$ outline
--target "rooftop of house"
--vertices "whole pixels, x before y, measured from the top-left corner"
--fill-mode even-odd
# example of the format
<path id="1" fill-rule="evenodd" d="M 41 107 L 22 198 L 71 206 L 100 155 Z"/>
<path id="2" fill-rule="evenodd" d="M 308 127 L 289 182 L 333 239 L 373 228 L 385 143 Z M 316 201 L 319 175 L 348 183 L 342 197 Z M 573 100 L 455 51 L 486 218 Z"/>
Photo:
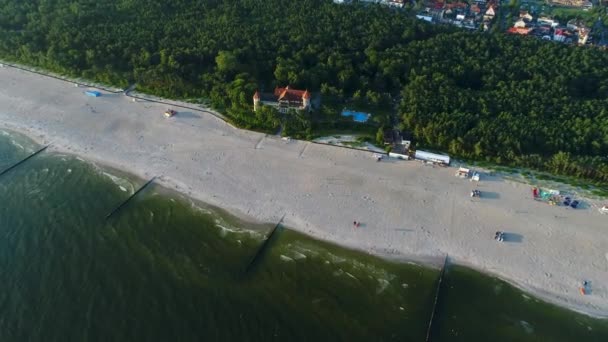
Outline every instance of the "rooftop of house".
<path id="1" fill-rule="evenodd" d="M 283 88 L 276 87 L 273 93 L 261 93 L 258 91 L 254 92 L 253 98 L 263 101 L 277 101 L 286 100 L 290 102 L 294 102 L 301 101 L 304 99 L 310 99 L 311 96 L 309 90 L 302 90 L 292 89 L 287 86 Z"/>
<path id="2" fill-rule="evenodd" d="M 458 8 L 463 9 L 467 7 L 467 4 L 462 2 L 455 2 L 457 3 L 453 3 L 445 4 L 445 9 L 456 9 Z"/>
<path id="3" fill-rule="evenodd" d="M 275 87 L 274 94 L 278 100 L 284 100 L 295 101 L 305 99 L 310 99 L 310 93 L 306 90 L 302 90 L 292 89 L 287 86 L 284 88 Z"/>
<path id="4" fill-rule="evenodd" d="M 532 30 L 533 32 L 533 28 L 516 27 L 512 27 L 507 30 L 508 33 L 525 35 L 529 34 Z"/>

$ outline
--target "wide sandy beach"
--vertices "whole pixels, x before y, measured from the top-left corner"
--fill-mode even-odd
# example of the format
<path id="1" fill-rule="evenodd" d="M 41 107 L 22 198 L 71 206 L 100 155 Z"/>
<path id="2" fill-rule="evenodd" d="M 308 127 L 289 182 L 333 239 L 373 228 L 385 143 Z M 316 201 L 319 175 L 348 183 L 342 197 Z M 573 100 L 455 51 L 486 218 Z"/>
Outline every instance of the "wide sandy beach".
<path id="1" fill-rule="evenodd" d="M 284 223 L 288 226 L 316 237 L 380 255 L 418 260 L 439 259 L 448 253 L 451 260 L 497 275 L 547 300 L 596 316 L 608 316 L 608 215 L 603 215 L 595 209 L 600 202 L 586 201 L 592 205 L 585 209 L 554 207 L 532 200 L 530 186 L 496 177 L 485 177 L 478 185 L 454 176 L 455 169 L 428 166 L 414 161 L 375 161 L 370 153 L 297 141 L 288 141 L 258 133 L 236 129 L 211 115 L 200 112 L 181 110 L 176 117 L 167 120 L 161 115 L 168 106 L 144 101 L 134 102 L 123 94 L 105 93 L 97 98 L 85 96 L 83 87 L 4 66 L 0 71 L 0 126 L 27 134 L 42 143 L 51 143 L 55 150 L 77 154 L 89 160 L 124 170 L 145 178 L 158 175 L 162 183 L 200 200 L 225 209 L 240 217 L 259 222 L 276 222 L 285 214 Z M 590 294 L 583 296 L 578 292 L 583 279 L 590 281 Z M 508 240 L 502 243 L 493 240 L 496 230 L 508 232 Z M 484 193 L 483 199 L 469 198 L 469 192 L 476 186 Z M 353 228 L 353 220 L 362 222 L 359 228 Z"/>

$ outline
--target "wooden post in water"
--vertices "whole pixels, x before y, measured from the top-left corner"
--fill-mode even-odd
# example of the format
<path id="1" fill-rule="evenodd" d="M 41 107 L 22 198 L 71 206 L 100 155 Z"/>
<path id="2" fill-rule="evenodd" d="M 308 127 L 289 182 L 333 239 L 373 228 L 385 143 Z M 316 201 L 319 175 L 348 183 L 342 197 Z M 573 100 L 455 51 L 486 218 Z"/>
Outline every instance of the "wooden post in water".
<path id="1" fill-rule="evenodd" d="M 3 175 L 13 169 L 25 162 L 31 158 L 42 152 L 47 149 L 50 145 L 46 145 L 48 146 L 45 146 L 39 150 L 31 154 L 25 158 L 17 162 L 11 166 L 0 172 L 0 176 Z"/>
<path id="2" fill-rule="evenodd" d="M 156 177 L 153 177 L 129 197 L 118 206 L 109 213 L 105 216 L 106 221 L 108 219 L 123 208 L 124 206 L 138 194 L 154 181 Z"/>
<path id="3" fill-rule="evenodd" d="M 268 246 L 270 241 L 282 222 L 284 218 L 285 214 L 284 214 L 272 230 L 266 239 L 261 245 L 248 264 L 245 269 L 245 275 L 249 272 L 252 267 L 261 256 Z"/>
<path id="4" fill-rule="evenodd" d="M 430 342 L 431 340 L 431 335 L 432 327 L 436 314 L 437 307 L 438 305 L 441 288 L 442 282 L 442 280 L 444 276 L 447 265 L 448 259 L 448 255 L 445 256 L 445 257 L 443 266 L 441 270 L 436 291 L 435 297 L 430 319 L 428 325 L 426 337 L 425 341 Z"/>

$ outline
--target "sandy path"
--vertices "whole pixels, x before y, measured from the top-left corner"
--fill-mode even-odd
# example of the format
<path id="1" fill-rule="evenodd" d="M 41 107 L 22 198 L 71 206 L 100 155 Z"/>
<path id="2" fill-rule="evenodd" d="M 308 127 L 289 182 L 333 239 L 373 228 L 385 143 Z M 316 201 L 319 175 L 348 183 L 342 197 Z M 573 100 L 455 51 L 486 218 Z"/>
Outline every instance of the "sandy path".
<path id="1" fill-rule="evenodd" d="M 370 153 L 296 141 L 288 142 L 253 132 L 237 130 L 210 115 L 193 112 L 180 112 L 177 117 L 168 120 L 161 117 L 166 106 L 147 102 L 133 102 L 122 94 L 105 94 L 100 98 L 85 97 L 83 88 L 76 88 L 72 84 L 6 67 L 0 69 L 0 124 L 53 144 L 55 149 L 78 154 L 90 160 L 107 164 L 144 177 L 161 176 L 164 183 L 205 202 L 224 208 L 239 216 L 257 221 L 276 222 L 284 213 L 286 225 L 317 237 L 378 254 L 414 257 L 421 259 L 449 254 L 452 260 L 494 273 L 548 300 L 594 315 L 608 316 L 608 216 L 591 209 L 574 210 L 549 206 L 532 200 L 529 186 L 496 178 L 483 180 L 478 187 L 493 198 L 470 199 L 471 182 L 454 177 L 454 168 L 435 168 L 410 161 L 375 162 Z M 494 232 L 499 229 L 510 233 L 513 241 L 500 244 L 493 240 Z M 589 296 L 579 295 L 578 287 L 583 279 L 591 280 L 592 292 Z M 352 220 L 362 221 L 362 226 L 354 231 Z"/>

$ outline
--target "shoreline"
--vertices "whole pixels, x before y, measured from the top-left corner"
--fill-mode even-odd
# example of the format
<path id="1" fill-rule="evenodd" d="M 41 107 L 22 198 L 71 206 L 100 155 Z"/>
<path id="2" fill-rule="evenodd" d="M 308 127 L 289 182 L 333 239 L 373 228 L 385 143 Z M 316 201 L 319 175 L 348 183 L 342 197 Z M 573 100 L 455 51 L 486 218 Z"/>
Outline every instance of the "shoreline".
<path id="1" fill-rule="evenodd" d="M 163 105 L 145 102 L 131 102 L 121 94 L 105 94 L 96 99 L 86 98 L 73 84 L 5 67 L 0 71 L 8 86 L 0 90 L 0 120 L 3 127 L 24 134 L 38 142 L 50 142 L 52 151 L 76 155 L 90 162 L 108 166 L 144 178 L 158 176 L 160 185 L 221 209 L 245 221 L 256 223 L 274 223 L 285 213 L 285 226 L 312 237 L 391 260 L 419 263 L 428 266 L 430 258 L 442 258 L 446 254 L 456 263 L 502 279 L 543 300 L 595 317 L 608 318 L 608 264 L 605 256 L 608 239 L 601 232 L 606 219 L 589 209 L 576 211 L 553 207 L 529 200 L 529 186 L 500 179 L 482 181 L 479 186 L 484 191 L 497 194 L 498 198 L 472 201 L 467 197 L 472 183 L 453 177 L 453 169 L 431 168 L 412 161 L 388 161 L 377 163 L 368 153 L 317 145 L 302 141 L 285 142 L 259 133 L 235 129 L 211 115 L 193 112 L 183 112 L 173 119 L 162 119 Z M 497 244 L 491 237 L 497 227 L 519 234 L 520 242 Z M 593 294 L 582 297 L 578 292 L 579 279 L 592 278 Z M 355 231 L 352 226 L 352 217 L 365 224 Z"/>

